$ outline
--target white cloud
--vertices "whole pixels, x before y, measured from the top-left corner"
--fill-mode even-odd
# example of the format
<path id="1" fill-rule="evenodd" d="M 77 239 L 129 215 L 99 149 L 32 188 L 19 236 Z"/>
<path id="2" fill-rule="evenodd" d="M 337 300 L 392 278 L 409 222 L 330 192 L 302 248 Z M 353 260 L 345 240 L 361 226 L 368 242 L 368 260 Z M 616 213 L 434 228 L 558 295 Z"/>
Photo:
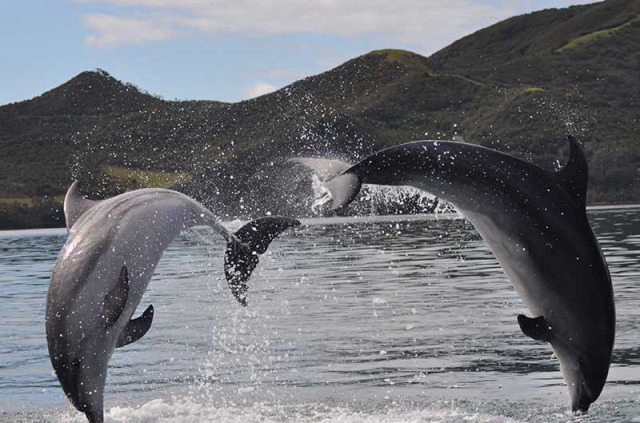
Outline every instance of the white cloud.
<path id="1" fill-rule="evenodd" d="M 299 71 L 299 70 L 283 68 L 274 68 L 270 69 L 266 69 L 263 74 L 271 78 L 288 78 L 290 79 L 303 77 L 309 75 L 305 72 Z"/>
<path id="2" fill-rule="evenodd" d="M 295 79 L 303 78 L 309 75 L 308 71 L 303 71 L 294 69 L 286 68 L 264 68 L 258 69 L 249 70 L 242 73 L 245 75 L 256 77 L 274 79 L 272 78 Z"/>
<path id="3" fill-rule="evenodd" d="M 132 18 L 119 17 L 100 14 L 85 15 L 83 19 L 85 26 L 99 33 L 85 37 L 85 42 L 88 46 L 97 47 L 114 47 L 123 44 L 137 44 L 152 41 L 166 40 L 178 35 L 177 31 L 171 28 L 169 24 L 156 21 Z"/>
<path id="4" fill-rule="evenodd" d="M 87 41 L 90 45 L 104 46 L 160 40 L 179 35 L 199 34 L 212 35 L 233 33 L 253 37 L 263 37 L 299 33 L 327 34 L 348 36 L 374 34 L 391 41 L 408 43 L 418 47 L 425 52 L 430 52 L 472 31 L 510 15 L 509 10 L 470 0 L 348 0 L 311 0 L 303 1 L 279 0 L 75 0 L 92 3 L 107 3 L 121 8 L 121 16 L 91 15 L 85 18 L 85 25 L 94 31 Z"/>
<path id="5" fill-rule="evenodd" d="M 276 91 L 278 88 L 270 84 L 263 82 L 258 82 L 245 90 L 245 95 L 249 98 L 253 98 L 257 97 Z"/>
<path id="6" fill-rule="evenodd" d="M 123 16 L 89 15 L 85 20 L 85 24 L 96 32 L 87 39 L 88 44 L 98 46 L 112 46 L 120 44 L 161 40 L 180 35 L 185 36 L 196 34 L 212 35 L 233 33 L 253 37 L 263 37 L 299 33 L 327 34 L 348 36 L 361 35 L 374 35 L 393 43 L 402 43 L 413 46 L 423 54 L 431 53 L 463 36 L 490 24 L 514 15 L 545 7 L 564 7 L 571 3 L 587 3 L 593 0 L 502 0 L 498 1 L 478 0 L 252 0 L 74 0 L 85 3 L 105 3 L 122 8 Z"/>

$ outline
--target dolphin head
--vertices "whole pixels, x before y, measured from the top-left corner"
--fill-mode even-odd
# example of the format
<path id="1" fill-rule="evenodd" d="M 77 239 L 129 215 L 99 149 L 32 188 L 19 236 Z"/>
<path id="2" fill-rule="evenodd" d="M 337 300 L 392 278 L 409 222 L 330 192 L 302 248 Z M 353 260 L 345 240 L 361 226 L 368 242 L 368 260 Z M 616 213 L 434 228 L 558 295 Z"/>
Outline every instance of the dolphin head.
<path id="1" fill-rule="evenodd" d="M 55 372 L 65 393 L 71 402 L 79 411 L 84 412 L 91 423 L 99 423 L 103 422 L 103 397 L 109 360 L 115 348 L 118 337 L 128 319 L 128 315 L 117 324 L 126 304 L 129 284 L 127 268 L 123 265 L 119 274 L 105 272 L 106 279 L 118 279 L 113 288 L 99 286 L 100 278 L 85 278 L 86 272 L 75 271 L 74 265 L 60 267 L 52 276 L 47 302 L 46 327 L 49 355 Z M 64 284 L 67 280 L 86 280 L 84 285 Z"/>
<path id="2" fill-rule="evenodd" d="M 590 346 L 589 348 L 581 349 L 567 346 L 566 344 L 554 345 L 551 341 L 555 352 L 559 360 L 564 379 L 568 387 L 572 403 L 572 411 L 578 413 L 585 413 L 588 411 L 590 404 L 596 401 L 602 391 L 608 374 L 610 358 L 610 352 L 598 352 L 596 347 Z"/>
<path id="3" fill-rule="evenodd" d="M 60 357 L 56 360 L 52 360 L 54 370 L 67 397 L 77 410 L 85 413 L 89 421 L 93 423 L 98 423 L 103 421 L 103 398 L 107 367 L 89 355 L 85 355 L 80 357 L 74 358 L 67 356 Z"/>
<path id="4" fill-rule="evenodd" d="M 75 310 L 70 313 L 48 313 L 47 320 L 47 333 L 49 353 L 54 371 L 67 397 L 77 410 L 85 413 L 89 422 L 98 423 L 103 422 L 103 400 L 108 361 L 114 348 L 114 341 L 108 332 L 98 324 L 94 324 L 90 321 L 83 322 L 74 316 L 83 315 Z"/>

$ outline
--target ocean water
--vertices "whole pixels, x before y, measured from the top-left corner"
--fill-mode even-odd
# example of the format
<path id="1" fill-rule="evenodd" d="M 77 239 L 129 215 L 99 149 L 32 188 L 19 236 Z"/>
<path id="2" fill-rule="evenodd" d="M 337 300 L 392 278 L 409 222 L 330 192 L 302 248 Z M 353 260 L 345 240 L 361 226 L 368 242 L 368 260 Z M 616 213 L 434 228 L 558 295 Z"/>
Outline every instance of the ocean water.
<path id="1" fill-rule="evenodd" d="M 468 222 L 455 215 L 393 217 L 311 219 L 275 240 L 250 281 L 249 308 L 240 307 L 227 289 L 222 270 L 223 244 L 217 235 L 204 227 L 187 231 L 169 247 L 158 266 L 139 311 L 151 303 L 156 309 L 153 327 L 142 340 L 116 351 L 111 361 L 105 396 L 106 422 L 343 422 L 370 423 L 413 422 L 640 422 L 640 207 L 592 208 L 588 214 L 609 264 L 614 284 L 618 321 L 613 364 L 603 394 L 586 416 L 573 416 L 569 411 L 569 396 L 550 346 L 533 341 L 521 333 L 515 317 L 526 310 L 483 241 Z M 0 422 L 83 422 L 85 417 L 70 406 L 53 374 L 47 354 L 44 323 L 45 303 L 50 274 L 65 237 L 65 230 L 0 232 Z"/>

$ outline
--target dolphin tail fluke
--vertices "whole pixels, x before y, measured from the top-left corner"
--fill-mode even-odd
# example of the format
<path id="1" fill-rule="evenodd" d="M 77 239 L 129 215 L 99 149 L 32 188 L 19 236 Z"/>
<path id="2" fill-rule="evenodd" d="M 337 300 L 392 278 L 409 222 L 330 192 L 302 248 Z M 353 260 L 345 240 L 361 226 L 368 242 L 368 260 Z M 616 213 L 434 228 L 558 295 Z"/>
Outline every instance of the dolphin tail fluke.
<path id="1" fill-rule="evenodd" d="M 326 194 L 329 198 L 331 203 L 329 207 L 330 211 L 338 211 L 350 204 L 360 191 L 362 184 L 357 175 L 352 173 L 343 173 L 328 181 L 323 183 L 323 185 L 326 190 Z"/>
<path id="2" fill-rule="evenodd" d="M 299 158 L 290 159 L 291 162 L 304 165 L 316 174 L 321 183 L 321 193 L 316 199 L 314 207 L 319 206 L 330 211 L 336 211 L 345 207 L 354 199 L 361 189 L 361 183 L 359 178 L 355 173 L 349 172 L 351 165 L 342 161 L 314 158 L 297 157 Z"/>
<path id="3" fill-rule="evenodd" d="M 284 217 L 264 217 L 247 223 L 234 233 L 234 238 L 228 242 L 224 260 L 225 274 L 228 284 L 234 296 L 243 306 L 247 305 L 246 295 L 248 288 L 246 283 L 259 260 L 257 255 L 265 253 L 269 245 L 277 236 L 289 227 L 301 225 L 298 220 Z"/>
<path id="4" fill-rule="evenodd" d="M 290 162 L 300 164 L 313 171 L 321 181 L 326 181 L 342 173 L 351 167 L 351 164 L 338 160 L 303 157 L 298 157 L 289 159 Z"/>

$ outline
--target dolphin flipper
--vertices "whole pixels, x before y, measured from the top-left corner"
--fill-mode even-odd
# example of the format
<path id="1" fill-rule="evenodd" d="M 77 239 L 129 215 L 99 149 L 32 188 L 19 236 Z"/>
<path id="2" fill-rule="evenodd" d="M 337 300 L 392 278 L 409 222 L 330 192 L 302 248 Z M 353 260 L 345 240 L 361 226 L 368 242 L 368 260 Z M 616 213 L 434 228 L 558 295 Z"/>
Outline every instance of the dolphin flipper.
<path id="1" fill-rule="evenodd" d="M 110 292 L 105 295 L 102 305 L 102 309 L 103 327 L 108 328 L 114 325 L 126 307 L 129 290 L 129 280 L 127 266 L 122 266 L 118 280 L 114 288 Z"/>
<path id="2" fill-rule="evenodd" d="M 246 282 L 259 261 L 258 254 L 265 253 L 271 241 L 287 228 L 300 225 L 299 221 L 295 219 L 282 217 L 265 217 L 249 222 L 234 233 L 234 239 L 228 242 L 224 260 L 225 274 L 229 286 L 234 296 L 243 306 L 247 306 L 246 295 L 248 288 Z"/>
<path id="3" fill-rule="evenodd" d="M 63 206 L 67 230 L 70 230 L 71 228 L 80 217 L 85 212 L 100 202 L 101 201 L 89 200 L 83 196 L 78 189 L 78 181 L 74 181 L 66 193 Z"/>
<path id="4" fill-rule="evenodd" d="M 119 348 L 132 343 L 138 340 L 144 336 L 150 328 L 153 320 L 154 312 L 153 305 L 149 305 L 140 317 L 130 320 L 127 325 L 121 333 L 117 341 L 116 348 Z"/>
<path id="5" fill-rule="evenodd" d="M 543 342 L 549 342 L 551 337 L 551 330 L 543 315 L 536 318 L 530 318 L 522 314 L 517 317 L 519 325 L 523 333 L 529 337 L 535 340 Z"/>

